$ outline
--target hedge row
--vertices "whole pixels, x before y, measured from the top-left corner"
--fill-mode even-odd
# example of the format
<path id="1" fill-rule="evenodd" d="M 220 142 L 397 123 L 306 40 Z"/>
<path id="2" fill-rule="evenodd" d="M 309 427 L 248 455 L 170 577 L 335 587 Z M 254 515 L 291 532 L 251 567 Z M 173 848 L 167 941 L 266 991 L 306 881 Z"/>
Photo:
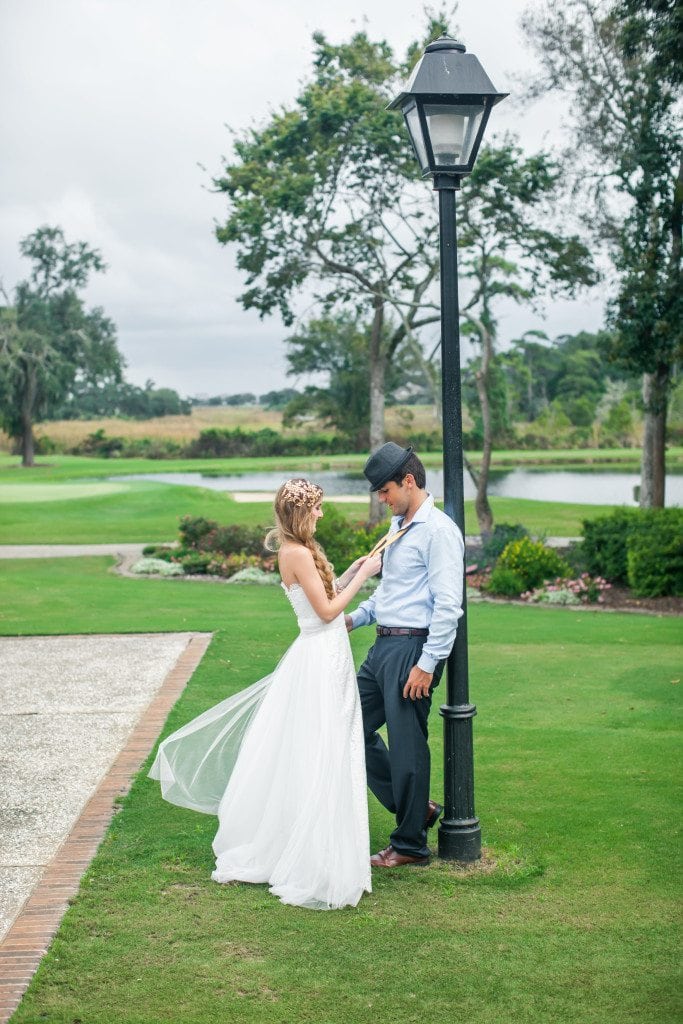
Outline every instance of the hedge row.
<path id="1" fill-rule="evenodd" d="M 115 458 L 141 457 L 154 459 L 301 456 L 344 454 L 356 450 L 357 444 L 347 437 L 338 435 L 316 434 L 301 436 L 284 435 L 270 428 L 251 431 L 211 428 L 201 431 L 199 437 L 186 444 L 168 439 L 150 438 L 126 438 L 107 435 L 103 429 L 98 429 L 76 444 L 69 446 L 57 443 L 48 436 L 39 436 L 36 440 L 36 453 L 44 455 L 57 453 Z M 405 437 L 394 437 L 399 443 L 410 444 L 417 450 L 423 452 L 440 451 L 442 443 L 440 431 L 428 432 L 414 432 Z"/>
<path id="2" fill-rule="evenodd" d="M 48 434 L 36 437 L 36 453 L 41 455 L 58 454 L 91 455 L 108 458 L 123 458 L 142 457 L 156 459 L 226 457 L 252 457 L 344 454 L 358 449 L 357 441 L 348 437 L 328 434 L 284 435 L 270 428 L 253 431 L 236 429 L 210 428 L 202 431 L 198 437 L 187 443 L 161 438 L 128 438 L 108 435 L 100 428 L 73 446 L 54 441 Z M 575 432 L 560 439 L 545 435 L 530 433 L 509 437 L 504 446 L 513 450 L 534 450 L 558 448 L 596 448 L 592 435 Z M 412 445 L 419 453 L 441 451 L 443 435 L 438 430 L 427 432 L 398 430 L 391 438 L 403 445 Z M 463 434 L 464 447 L 470 451 L 481 451 L 481 435 L 474 430 Z M 597 448 L 613 447 L 618 444 L 613 437 L 602 437 Z"/>
<path id="3" fill-rule="evenodd" d="M 649 510 L 619 508 L 608 516 L 582 522 L 583 543 L 582 551 L 587 569 L 614 583 L 626 584 L 640 597 L 683 596 L 683 509 L 675 507 Z"/>

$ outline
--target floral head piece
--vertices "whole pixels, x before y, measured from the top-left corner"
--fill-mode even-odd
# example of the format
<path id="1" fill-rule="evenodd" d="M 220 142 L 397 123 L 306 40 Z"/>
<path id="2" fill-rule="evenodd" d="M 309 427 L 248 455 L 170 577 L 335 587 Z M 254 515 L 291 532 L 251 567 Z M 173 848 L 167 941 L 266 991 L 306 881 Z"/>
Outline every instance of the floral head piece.
<path id="1" fill-rule="evenodd" d="M 296 507 L 304 507 L 313 508 L 321 502 L 323 495 L 323 491 L 318 485 L 314 484 L 303 478 L 296 478 L 288 481 L 283 485 L 282 494 L 283 499 L 291 503 Z"/>

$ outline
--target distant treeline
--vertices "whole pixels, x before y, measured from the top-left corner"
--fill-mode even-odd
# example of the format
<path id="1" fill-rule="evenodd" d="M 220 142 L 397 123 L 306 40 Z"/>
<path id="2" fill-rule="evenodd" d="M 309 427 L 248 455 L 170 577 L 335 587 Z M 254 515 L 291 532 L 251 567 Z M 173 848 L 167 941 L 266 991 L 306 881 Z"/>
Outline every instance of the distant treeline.
<path id="1" fill-rule="evenodd" d="M 46 418 L 51 420 L 113 418 L 118 417 L 142 420 L 172 415 L 186 415 L 191 413 L 193 407 L 203 406 L 222 407 L 256 406 L 270 410 L 282 410 L 302 393 L 291 387 L 268 392 L 259 396 L 249 392 L 209 396 L 203 395 L 181 398 L 176 390 L 169 388 L 157 388 L 152 380 L 148 380 L 143 388 L 124 381 L 115 382 L 105 381 L 94 384 L 82 382 L 74 386 L 66 398 L 52 409 Z"/>
<path id="2" fill-rule="evenodd" d="M 168 388 L 156 388 L 153 381 L 148 380 L 143 388 L 124 381 L 106 381 L 98 384 L 80 383 L 74 386 L 63 402 L 50 410 L 49 420 L 91 419 L 119 417 L 143 420 L 171 415 L 186 415 L 191 413 L 192 404 L 189 400 L 181 398 L 175 390 Z"/>

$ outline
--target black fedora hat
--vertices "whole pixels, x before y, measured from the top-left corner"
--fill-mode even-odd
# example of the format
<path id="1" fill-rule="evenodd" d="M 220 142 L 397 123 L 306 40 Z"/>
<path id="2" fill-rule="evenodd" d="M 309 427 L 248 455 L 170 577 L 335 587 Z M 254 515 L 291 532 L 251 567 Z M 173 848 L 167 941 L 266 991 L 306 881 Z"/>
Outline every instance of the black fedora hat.
<path id="1" fill-rule="evenodd" d="M 376 491 L 397 474 L 413 453 L 414 449 L 410 446 L 405 449 L 393 442 L 387 442 L 368 458 L 364 468 L 364 474 L 370 483 L 370 491 Z"/>

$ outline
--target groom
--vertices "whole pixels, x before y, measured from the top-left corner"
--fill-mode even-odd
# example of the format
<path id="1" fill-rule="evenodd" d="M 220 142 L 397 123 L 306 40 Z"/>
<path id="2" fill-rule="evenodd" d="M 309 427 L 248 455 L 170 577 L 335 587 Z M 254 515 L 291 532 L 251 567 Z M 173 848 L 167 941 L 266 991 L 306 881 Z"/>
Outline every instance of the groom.
<path id="1" fill-rule="evenodd" d="M 377 637 L 359 671 L 358 680 L 363 717 L 368 785 L 380 802 L 396 816 L 396 825 L 387 847 L 370 858 L 374 867 L 429 864 L 427 829 L 436 824 L 444 808 L 429 799 L 430 759 L 428 743 L 428 720 L 432 691 L 441 678 L 445 661 L 453 645 L 460 616 L 464 570 L 464 543 L 459 529 L 447 515 L 435 507 L 433 497 L 425 490 L 426 476 L 423 465 L 414 452 L 389 441 L 369 458 L 363 471 L 380 500 L 389 507 L 393 515 L 383 557 L 382 581 L 376 591 L 345 619 L 348 630 L 375 623 Z M 376 730 L 387 724 L 388 748 Z"/>

